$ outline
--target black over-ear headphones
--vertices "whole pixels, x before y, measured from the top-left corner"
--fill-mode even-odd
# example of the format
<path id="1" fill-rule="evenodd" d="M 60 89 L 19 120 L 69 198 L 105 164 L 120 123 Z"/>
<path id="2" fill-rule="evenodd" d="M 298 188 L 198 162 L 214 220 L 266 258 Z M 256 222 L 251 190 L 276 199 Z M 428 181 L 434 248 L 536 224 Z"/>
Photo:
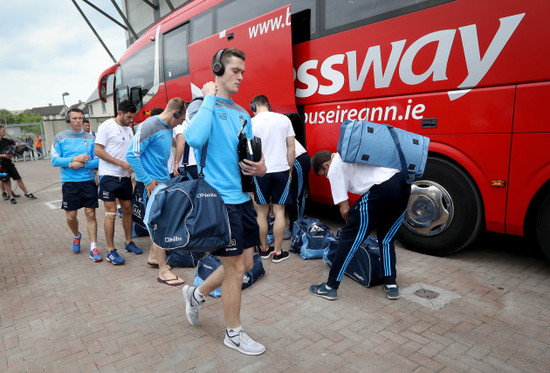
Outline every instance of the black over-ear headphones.
<path id="1" fill-rule="evenodd" d="M 250 104 L 250 108 L 252 112 L 256 113 L 257 109 L 256 104 L 252 102 Z M 266 97 L 264 96 L 265 97 L 267 101 L 267 105 L 268 111 L 271 111 L 272 109 L 270 104 Z M 255 99 L 251 100 L 254 101 L 254 100 Z M 259 97 L 258 95 L 257 97 Z"/>
<path id="2" fill-rule="evenodd" d="M 67 111 L 65 118 L 66 123 L 70 124 L 70 113 L 71 112 Z"/>
<path id="3" fill-rule="evenodd" d="M 173 114 L 174 118 L 178 119 L 182 117 L 185 104 L 185 101 L 182 100 L 182 103 L 180 109 Z"/>
<path id="4" fill-rule="evenodd" d="M 225 50 L 226 49 L 220 49 L 216 54 L 213 66 L 212 67 L 213 73 L 217 76 L 221 76 L 225 73 L 225 68 L 221 60 L 222 55 Z"/>

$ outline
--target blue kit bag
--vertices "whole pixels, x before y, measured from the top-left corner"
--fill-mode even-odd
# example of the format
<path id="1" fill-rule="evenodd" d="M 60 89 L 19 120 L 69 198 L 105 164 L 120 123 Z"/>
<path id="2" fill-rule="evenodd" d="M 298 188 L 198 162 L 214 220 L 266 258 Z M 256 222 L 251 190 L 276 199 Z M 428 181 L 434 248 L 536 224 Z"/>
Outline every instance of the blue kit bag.
<path id="1" fill-rule="evenodd" d="M 202 148 L 201 169 L 199 176 L 196 180 L 184 180 L 183 175 L 171 179 L 166 183 L 160 184 L 155 188 L 148 200 L 144 220 L 152 240 L 156 245 L 165 250 L 182 249 L 197 252 L 211 251 L 229 244 L 231 238 L 231 234 L 228 216 L 224 201 L 217 191 L 205 181 L 203 172 L 207 145 Z"/>
<path id="2" fill-rule="evenodd" d="M 344 273 L 351 278 L 356 281 L 367 287 L 378 285 L 384 283 L 384 272 L 381 260 L 380 251 L 377 238 L 371 235 L 369 235 L 360 246 L 350 261 Z M 337 236 L 330 239 L 330 244 L 324 252 L 323 258 L 327 264 L 332 265 L 332 261 L 339 245 L 339 232 L 337 232 Z"/>
<path id="3" fill-rule="evenodd" d="M 208 255 L 199 260 L 194 280 L 194 286 L 199 287 L 221 264 L 221 262 L 217 256 Z M 242 289 L 246 289 L 262 277 L 264 276 L 265 272 L 260 256 L 255 252 L 253 258 L 254 263 L 253 268 L 244 274 L 242 284 Z M 210 293 L 211 296 L 216 297 L 221 297 L 221 286 Z"/>
<path id="4" fill-rule="evenodd" d="M 409 184 L 423 175 L 427 159 L 430 138 L 384 124 L 373 123 L 365 121 L 345 120 L 340 127 L 340 135 L 337 147 L 337 151 L 345 163 L 360 163 L 402 170 L 406 176 L 406 180 Z"/>
<path id="5" fill-rule="evenodd" d="M 294 222 L 292 229 L 291 244 L 291 249 L 299 254 L 304 259 L 318 259 L 323 258 L 324 251 L 328 246 L 330 242 L 329 239 L 334 236 L 329 227 L 318 219 L 305 216 Z"/>

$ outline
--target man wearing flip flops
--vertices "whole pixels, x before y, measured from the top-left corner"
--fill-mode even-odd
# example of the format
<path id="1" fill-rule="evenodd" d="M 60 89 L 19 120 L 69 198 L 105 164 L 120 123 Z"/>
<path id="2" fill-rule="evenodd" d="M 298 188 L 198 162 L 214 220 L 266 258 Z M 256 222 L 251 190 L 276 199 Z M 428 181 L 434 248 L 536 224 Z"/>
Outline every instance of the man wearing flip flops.
<path id="1" fill-rule="evenodd" d="M 136 184 L 135 193 L 142 193 L 146 196 L 150 195 L 158 184 L 169 180 L 168 162 L 172 146 L 173 128 L 182 123 L 184 119 L 185 104 L 182 98 L 176 97 L 170 100 L 161 115 L 148 117 L 139 127 L 126 154 L 126 160 L 135 172 Z M 159 268 L 157 282 L 171 286 L 179 286 L 184 284 L 184 280 L 172 273 L 170 268 L 167 264 L 165 251 L 158 247 L 151 241 L 151 248 L 147 262 L 151 266 Z"/>

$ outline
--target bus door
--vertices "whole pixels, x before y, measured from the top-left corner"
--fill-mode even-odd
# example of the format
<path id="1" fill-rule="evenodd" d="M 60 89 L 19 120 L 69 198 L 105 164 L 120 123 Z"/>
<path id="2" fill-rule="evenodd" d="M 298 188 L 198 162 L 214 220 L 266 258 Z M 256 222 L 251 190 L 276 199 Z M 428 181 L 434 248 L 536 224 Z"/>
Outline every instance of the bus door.
<path id="1" fill-rule="evenodd" d="M 234 102 L 247 109 L 252 98 L 257 95 L 262 94 L 267 95 L 274 111 L 285 113 L 296 113 L 294 90 L 292 56 L 292 36 L 291 29 L 290 4 L 246 22 L 220 32 L 210 37 L 189 45 L 189 63 L 191 75 L 191 90 L 193 97 L 202 96 L 201 88 L 206 82 L 214 80 L 211 63 L 213 57 L 220 48 L 235 48 L 244 51 L 246 55 L 246 61 L 244 78 L 238 93 L 234 97 Z"/>

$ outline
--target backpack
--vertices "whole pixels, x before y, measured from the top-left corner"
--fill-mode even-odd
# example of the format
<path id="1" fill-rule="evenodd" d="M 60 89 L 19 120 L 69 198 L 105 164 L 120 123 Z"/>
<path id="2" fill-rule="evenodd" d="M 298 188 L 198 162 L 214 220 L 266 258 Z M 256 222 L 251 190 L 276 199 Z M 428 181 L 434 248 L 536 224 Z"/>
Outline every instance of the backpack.
<path id="1" fill-rule="evenodd" d="M 384 271 L 381 259 L 377 237 L 370 235 L 365 239 L 352 258 L 344 272 L 347 276 L 367 287 L 378 285 L 384 283 Z M 327 264 L 331 265 L 339 245 L 339 234 L 340 230 L 338 230 L 337 235 L 329 240 L 330 244 L 324 252 L 323 258 Z"/>
<path id="2" fill-rule="evenodd" d="M 217 256 L 208 255 L 199 260 L 194 280 L 194 286 L 197 287 L 201 285 L 221 264 L 221 262 Z M 265 272 L 260 255 L 254 252 L 253 261 L 253 268 L 244 274 L 242 284 L 242 289 L 246 289 L 262 277 L 264 276 Z M 214 297 L 221 297 L 221 286 L 211 292 L 210 295 Z"/>
<path id="3" fill-rule="evenodd" d="M 318 219 L 305 216 L 295 221 L 292 228 L 291 249 L 299 254 L 304 259 L 318 259 L 323 257 L 323 253 L 330 243 L 329 239 L 334 236 L 329 227 Z"/>
<path id="4" fill-rule="evenodd" d="M 426 137 L 388 125 L 347 119 L 342 124 L 340 128 L 340 135 L 337 147 L 337 151 L 345 163 L 360 163 L 402 170 L 405 181 L 410 184 L 423 175 L 427 159 L 430 139 Z"/>

